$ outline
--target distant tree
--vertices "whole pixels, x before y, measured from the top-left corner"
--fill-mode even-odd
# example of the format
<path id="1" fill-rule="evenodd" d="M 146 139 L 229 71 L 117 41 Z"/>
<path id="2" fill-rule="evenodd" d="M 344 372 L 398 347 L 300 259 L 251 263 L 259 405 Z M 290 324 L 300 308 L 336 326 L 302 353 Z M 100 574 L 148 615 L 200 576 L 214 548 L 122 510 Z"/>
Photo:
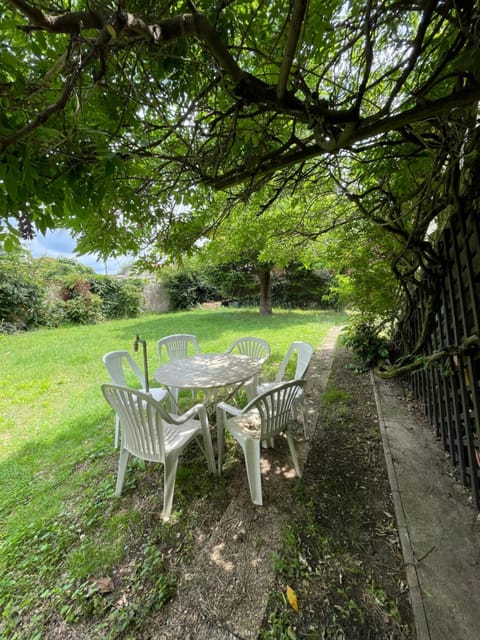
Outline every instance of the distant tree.
<path id="1" fill-rule="evenodd" d="M 284 267 L 295 262 L 308 265 L 317 259 L 320 230 L 330 216 L 329 212 L 319 205 L 316 198 L 308 197 L 279 197 L 273 205 L 261 212 L 261 198 L 257 195 L 252 197 L 248 204 L 233 208 L 218 228 L 210 233 L 210 239 L 198 248 L 199 259 L 207 264 L 222 265 L 227 280 L 223 287 L 229 289 L 232 298 L 232 284 L 235 280 L 236 287 L 242 287 L 241 278 L 253 273 L 257 281 L 257 296 L 259 300 L 259 310 L 261 314 L 272 314 L 272 269 Z M 180 223 L 172 223 L 171 232 L 172 241 L 177 235 L 180 239 L 189 225 L 184 221 Z M 217 197 L 209 206 L 220 208 L 221 197 Z M 247 279 L 247 286 L 251 287 L 251 279 Z M 318 234 L 312 233 L 315 228 Z"/>

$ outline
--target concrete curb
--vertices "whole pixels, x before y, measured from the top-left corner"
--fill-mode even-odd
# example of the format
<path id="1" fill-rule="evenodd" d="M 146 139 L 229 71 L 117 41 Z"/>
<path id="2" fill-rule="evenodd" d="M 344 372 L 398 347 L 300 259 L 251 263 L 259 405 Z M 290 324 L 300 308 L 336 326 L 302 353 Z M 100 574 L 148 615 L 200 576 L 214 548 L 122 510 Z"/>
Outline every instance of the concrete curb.
<path id="1" fill-rule="evenodd" d="M 473 508 L 468 492 L 456 479 L 449 460 L 419 406 L 411 397 L 409 391 L 397 380 L 386 380 L 371 376 L 388 474 L 390 482 L 418 640 L 477 640 L 480 636 L 480 514 Z"/>
<path id="2" fill-rule="evenodd" d="M 377 381 L 372 371 L 370 377 L 373 388 L 386 464 L 389 482 L 391 487 L 395 513 L 404 562 L 411 603 L 414 617 L 417 640 L 431 640 L 431 636 L 426 615 L 415 558 L 401 494 L 396 473 L 387 432 Z"/>

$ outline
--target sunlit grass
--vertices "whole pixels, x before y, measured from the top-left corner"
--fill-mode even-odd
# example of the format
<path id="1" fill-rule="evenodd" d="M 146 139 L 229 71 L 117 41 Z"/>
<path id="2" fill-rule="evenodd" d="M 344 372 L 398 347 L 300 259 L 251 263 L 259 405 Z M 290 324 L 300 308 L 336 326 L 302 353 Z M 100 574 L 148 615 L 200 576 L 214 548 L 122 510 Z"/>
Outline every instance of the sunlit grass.
<path id="1" fill-rule="evenodd" d="M 305 340 L 318 347 L 331 327 L 344 321 L 344 316 L 333 312 L 307 311 L 276 311 L 272 317 L 259 316 L 257 310 L 222 309 L 216 310 L 150 315 L 135 319 L 106 322 L 98 325 L 62 328 L 0 337 L 0 606 L 0 636 L 7 638 L 31 638 L 32 628 L 41 628 L 53 607 L 68 621 L 75 622 L 83 615 L 95 615 L 101 623 L 103 612 L 93 609 L 88 577 L 106 575 L 128 552 L 129 540 L 152 535 L 152 526 L 167 535 L 169 530 L 157 519 L 161 503 L 161 465 L 153 470 L 139 467 L 126 476 L 124 495 L 119 500 L 113 497 L 118 452 L 113 449 L 114 416 L 101 395 L 100 386 L 109 379 L 101 358 L 105 352 L 117 349 L 128 349 L 142 368 L 142 353 L 133 354 L 133 342 L 137 334 L 147 342 L 150 379 L 157 364 L 156 339 L 174 333 L 194 333 L 203 352 L 222 352 L 237 337 L 251 335 L 265 339 L 272 346 L 272 354 L 263 371 L 264 378 L 270 379 L 292 340 Z M 221 481 L 203 473 L 204 460 L 199 456 L 191 460 L 191 470 L 179 473 L 177 505 L 179 528 L 190 501 L 203 492 L 212 499 L 223 490 Z M 137 512 L 134 501 L 142 491 L 152 506 L 151 513 Z M 159 562 L 156 553 L 151 549 L 141 562 Z M 109 626 L 115 627 L 114 612 L 109 610 Z M 169 594 L 172 582 L 157 586 Z"/>

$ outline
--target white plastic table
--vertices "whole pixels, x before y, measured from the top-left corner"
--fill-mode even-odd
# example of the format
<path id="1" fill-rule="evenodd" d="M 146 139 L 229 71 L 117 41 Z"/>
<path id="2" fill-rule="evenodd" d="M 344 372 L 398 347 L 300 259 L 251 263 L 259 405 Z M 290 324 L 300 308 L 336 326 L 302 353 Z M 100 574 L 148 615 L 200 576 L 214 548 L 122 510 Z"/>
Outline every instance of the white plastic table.
<path id="1" fill-rule="evenodd" d="M 217 354 L 207 353 L 180 359 L 171 360 L 157 368 L 154 373 L 154 380 L 168 388 L 175 388 L 193 390 L 204 390 L 211 400 L 216 400 L 220 388 L 234 388 L 228 393 L 229 397 L 245 382 L 258 374 L 262 364 L 256 359 L 245 355 L 226 353 Z"/>

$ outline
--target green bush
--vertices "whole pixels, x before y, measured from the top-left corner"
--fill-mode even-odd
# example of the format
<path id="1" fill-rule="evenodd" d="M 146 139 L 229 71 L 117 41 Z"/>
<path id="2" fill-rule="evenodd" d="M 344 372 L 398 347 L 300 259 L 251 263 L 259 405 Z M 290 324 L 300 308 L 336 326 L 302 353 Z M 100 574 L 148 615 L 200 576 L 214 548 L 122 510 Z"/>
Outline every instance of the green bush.
<path id="1" fill-rule="evenodd" d="M 283 270 L 273 273 L 272 280 L 272 302 L 273 306 L 285 308 L 336 308 L 338 304 L 337 298 L 331 295 L 331 290 L 335 283 L 335 279 L 331 272 L 324 270 L 308 269 L 300 265 L 290 265 Z"/>
<path id="2" fill-rule="evenodd" d="M 118 280 L 103 276 L 97 276 L 86 279 L 70 274 L 63 282 L 62 297 L 65 302 L 71 302 L 79 298 L 94 296 L 101 300 L 100 314 L 91 310 L 96 322 L 102 319 L 116 319 L 128 317 L 137 317 L 143 310 L 143 290 L 141 282 L 133 280 Z M 83 311 L 80 304 L 70 304 L 65 313 L 68 321 L 84 323 L 83 318 L 90 314 Z M 85 302 L 87 308 L 94 306 L 90 301 Z M 73 320 L 76 316 L 80 320 Z"/>
<path id="3" fill-rule="evenodd" d="M 344 343 L 346 347 L 352 350 L 360 364 L 365 368 L 370 368 L 376 366 L 379 361 L 388 359 L 390 351 L 390 343 L 386 338 L 381 335 L 382 328 L 375 325 L 373 321 L 362 319 L 355 319 L 348 325 L 344 331 Z"/>
<path id="4" fill-rule="evenodd" d="M 93 268 L 84 265 L 71 258 L 55 258 L 47 256 L 43 256 L 32 261 L 34 275 L 37 281 L 45 283 L 57 282 L 59 283 L 65 281 L 66 278 L 71 277 L 75 279 L 81 277 L 85 279 L 95 275 Z"/>
<path id="5" fill-rule="evenodd" d="M 48 327 L 55 328 L 66 322 L 66 313 L 65 302 L 61 300 L 54 299 L 47 304 L 45 310 L 42 320 L 42 324 Z"/>
<path id="6" fill-rule="evenodd" d="M 89 281 L 84 279 L 76 274 L 72 274 L 66 278 L 63 282 L 62 290 L 61 294 L 64 301 L 70 300 L 74 298 L 81 297 L 85 296 L 91 293 L 91 286 Z"/>
<path id="7" fill-rule="evenodd" d="M 292 264 L 285 268 L 273 271 L 271 279 L 273 306 L 283 308 L 328 308 L 337 307 L 337 298 L 331 295 L 331 289 L 335 282 L 335 278 L 330 272 L 323 270 L 308 269 L 299 264 Z M 255 305 L 259 303 L 259 283 L 255 265 L 251 264 L 241 265 L 230 263 L 219 265 L 210 265 L 203 270 L 203 276 L 208 284 L 219 292 L 224 299 L 233 299 L 244 305 Z"/>
<path id="8" fill-rule="evenodd" d="M 97 276 L 89 279 L 90 287 L 91 292 L 100 296 L 103 301 L 102 314 L 107 319 L 116 319 L 132 317 L 138 317 L 143 311 L 143 285 L 141 281 L 132 279 L 119 280 L 104 276 Z"/>
<path id="9" fill-rule="evenodd" d="M 34 260 L 28 251 L 21 250 L 10 253 L 0 252 L 0 333 L 13 332 L 42 325 L 56 327 L 65 322 L 72 322 L 84 324 L 97 322 L 105 318 L 112 319 L 138 316 L 143 310 L 143 286 L 140 281 L 131 279 L 119 280 L 103 276 L 97 276 L 92 269 L 70 259 L 40 258 Z M 47 291 L 61 287 L 62 300 L 48 301 Z"/>
<path id="10" fill-rule="evenodd" d="M 228 263 L 229 264 L 211 265 L 207 266 L 202 272 L 204 279 L 213 290 L 218 292 L 218 296 L 224 299 L 233 299 L 240 301 L 244 304 L 258 304 L 259 300 L 259 285 L 257 276 L 254 268 L 250 264 L 243 265 Z"/>
<path id="11" fill-rule="evenodd" d="M 215 289 L 207 284 L 204 278 L 196 272 L 192 271 L 179 270 L 163 274 L 162 281 L 166 287 L 170 298 L 170 306 L 172 310 L 186 310 L 191 309 L 204 302 L 219 298 L 218 294 Z"/>
<path id="12" fill-rule="evenodd" d="M 31 258 L 25 252 L 20 251 L 8 254 L 3 251 L 0 255 L 0 322 L 10 329 L 28 329 L 42 324 L 45 307 L 45 289 L 31 277 Z"/>
<path id="13" fill-rule="evenodd" d="M 88 293 L 84 295 L 75 296 L 70 299 L 63 302 L 64 316 L 65 320 L 73 323 L 82 324 L 95 324 L 104 319 L 102 313 L 103 301 L 101 297 L 95 294 Z"/>

